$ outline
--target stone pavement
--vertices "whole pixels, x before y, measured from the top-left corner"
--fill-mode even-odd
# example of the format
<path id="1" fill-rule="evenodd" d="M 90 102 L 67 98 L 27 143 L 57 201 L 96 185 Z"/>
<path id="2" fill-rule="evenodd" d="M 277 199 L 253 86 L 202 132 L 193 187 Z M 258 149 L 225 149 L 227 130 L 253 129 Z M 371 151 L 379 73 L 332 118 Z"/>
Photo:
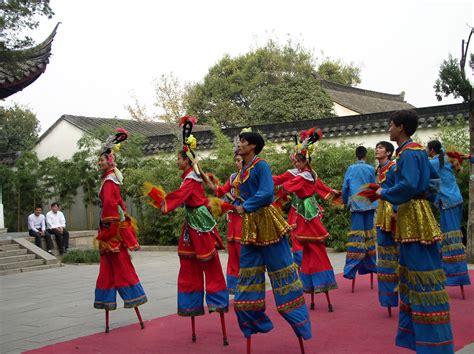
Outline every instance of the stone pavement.
<path id="1" fill-rule="evenodd" d="M 0 353 L 18 353 L 25 350 L 38 348 L 55 343 L 104 331 L 104 311 L 94 310 L 93 305 L 95 282 L 98 272 L 98 265 L 68 265 L 64 267 L 34 272 L 9 275 L 0 277 Z M 133 254 L 133 261 L 148 298 L 148 303 L 140 307 L 143 320 L 147 320 L 176 313 L 176 295 L 179 260 L 176 252 L 148 252 L 140 251 Z M 111 330 L 137 322 L 134 310 L 124 308 L 118 295 L 119 309 L 110 313 Z M 346 253 L 328 253 L 336 273 L 342 272 Z M 221 252 L 221 261 L 225 270 L 228 255 Z M 460 353 L 474 353 L 474 344 L 464 349 Z"/>

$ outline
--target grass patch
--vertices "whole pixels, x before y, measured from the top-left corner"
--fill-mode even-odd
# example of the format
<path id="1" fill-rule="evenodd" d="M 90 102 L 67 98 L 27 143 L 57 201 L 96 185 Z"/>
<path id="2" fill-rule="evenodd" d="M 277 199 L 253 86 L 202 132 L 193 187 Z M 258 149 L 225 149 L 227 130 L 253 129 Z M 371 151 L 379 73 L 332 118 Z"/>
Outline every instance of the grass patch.
<path id="1" fill-rule="evenodd" d="M 98 249 L 75 249 L 70 251 L 63 257 L 62 262 L 65 263 L 89 263 L 87 264 L 96 263 L 100 263 L 100 255 Z"/>

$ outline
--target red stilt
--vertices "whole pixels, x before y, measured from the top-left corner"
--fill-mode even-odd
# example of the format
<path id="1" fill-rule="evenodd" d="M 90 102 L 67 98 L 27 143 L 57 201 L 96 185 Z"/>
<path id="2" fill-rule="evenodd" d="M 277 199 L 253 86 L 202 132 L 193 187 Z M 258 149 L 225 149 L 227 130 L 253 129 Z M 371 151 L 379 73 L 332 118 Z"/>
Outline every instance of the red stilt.
<path id="1" fill-rule="evenodd" d="M 388 309 L 389 318 L 390 317 L 392 317 L 391 307 L 386 308 Z"/>
<path id="2" fill-rule="evenodd" d="M 334 312 L 330 299 L 328 291 L 325 292 L 326 296 L 328 305 L 328 312 Z"/>
<path id="3" fill-rule="evenodd" d="M 463 301 L 464 299 L 465 301 L 465 296 L 464 289 L 463 285 L 460 285 L 461 293 Z"/>
<path id="4" fill-rule="evenodd" d="M 355 278 L 353 278 L 352 281 L 352 293 L 354 293 L 355 285 Z"/>
<path id="5" fill-rule="evenodd" d="M 192 332 L 192 341 L 193 343 L 196 342 L 195 325 L 195 317 L 193 316 L 191 316 Z"/>
<path id="6" fill-rule="evenodd" d="M 298 338 L 300 346 L 301 354 L 305 354 L 305 351 L 303 342 L 303 338 L 300 336 L 298 336 Z"/>
<path id="7" fill-rule="evenodd" d="M 310 309 L 313 310 L 315 309 L 314 296 L 314 289 L 311 293 L 311 302 Z"/>
<path id="8" fill-rule="evenodd" d="M 224 313 L 220 313 L 221 324 L 222 328 L 223 338 L 223 345 L 226 346 L 229 344 L 227 338 L 225 322 Z"/>
<path id="9" fill-rule="evenodd" d="M 373 289 L 373 273 L 370 273 L 370 288 Z"/>
<path id="10" fill-rule="evenodd" d="M 251 337 L 247 337 L 247 354 L 251 354 Z"/>
<path id="11" fill-rule="evenodd" d="M 107 308 L 105 311 L 106 326 L 105 329 L 105 333 L 109 333 L 109 311 Z"/>
<path id="12" fill-rule="evenodd" d="M 140 313 L 138 307 L 135 307 L 135 312 L 138 318 L 141 328 L 142 329 L 146 328 L 145 327 L 145 326 Z"/>

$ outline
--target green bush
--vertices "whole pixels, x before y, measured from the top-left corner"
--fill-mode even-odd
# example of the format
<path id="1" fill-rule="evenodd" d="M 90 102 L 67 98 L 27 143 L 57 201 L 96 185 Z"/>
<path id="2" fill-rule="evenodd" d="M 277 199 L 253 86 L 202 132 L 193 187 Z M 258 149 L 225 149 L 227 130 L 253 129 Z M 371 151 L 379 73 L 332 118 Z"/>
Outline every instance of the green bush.
<path id="1" fill-rule="evenodd" d="M 99 263 L 100 261 L 100 255 L 98 249 L 72 249 L 63 257 L 62 262 L 65 263 L 88 263 L 86 264 Z"/>

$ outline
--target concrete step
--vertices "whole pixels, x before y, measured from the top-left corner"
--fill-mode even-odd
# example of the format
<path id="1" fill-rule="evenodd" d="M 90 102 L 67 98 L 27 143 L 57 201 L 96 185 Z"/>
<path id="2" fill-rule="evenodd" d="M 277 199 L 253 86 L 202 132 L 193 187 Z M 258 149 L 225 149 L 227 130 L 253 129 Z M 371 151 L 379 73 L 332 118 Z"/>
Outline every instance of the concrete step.
<path id="1" fill-rule="evenodd" d="M 63 265 L 59 263 L 58 264 L 54 264 L 40 265 L 22 268 L 9 269 L 5 270 L 0 270 L 0 276 L 5 275 L 15 274 L 25 272 L 48 269 L 53 268 L 62 267 Z"/>
<path id="2" fill-rule="evenodd" d="M 19 245 L 14 243 L 10 243 L 12 244 L 8 244 L 0 245 L 0 250 L 6 251 L 10 250 L 14 250 L 19 249 Z"/>
<path id="3" fill-rule="evenodd" d="M 7 257 L 21 255 L 27 254 L 27 250 L 25 249 L 15 249 L 17 250 L 1 251 L 0 252 L 0 261 L 2 257 Z"/>
<path id="4" fill-rule="evenodd" d="M 7 240 L 0 240 L 0 246 L 3 245 L 10 244 L 13 242 L 9 239 L 5 239 Z"/>
<path id="5" fill-rule="evenodd" d="M 24 268 L 34 266 L 41 265 L 45 264 L 43 259 L 32 259 L 34 260 L 30 260 L 22 261 L 14 263 L 0 264 L 0 270 L 5 270 L 19 268 Z"/>
<path id="6" fill-rule="evenodd" d="M 0 265 L 5 264 L 19 262 L 23 261 L 32 260 L 36 258 L 36 255 L 34 254 L 26 254 L 22 255 L 19 255 L 7 257 L 0 257 Z"/>

